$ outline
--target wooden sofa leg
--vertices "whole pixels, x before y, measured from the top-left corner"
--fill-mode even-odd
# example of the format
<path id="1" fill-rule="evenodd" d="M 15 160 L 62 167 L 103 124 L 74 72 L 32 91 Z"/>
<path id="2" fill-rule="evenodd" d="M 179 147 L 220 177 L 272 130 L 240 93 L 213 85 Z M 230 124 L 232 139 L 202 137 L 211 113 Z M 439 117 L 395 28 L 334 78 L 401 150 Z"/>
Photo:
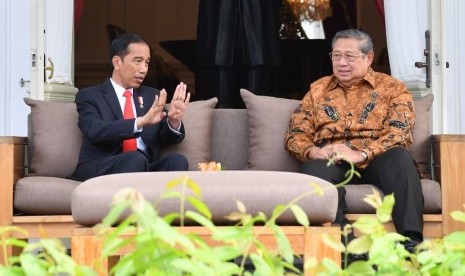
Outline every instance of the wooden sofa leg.
<path id="1" fill-rule="evenodd" d="M 335 239 L 340 239 L 341 235 L 339 227 L 310 227 L 305 230 L 305 235 L 304 262 L 310 258 L 315 258 L 319 262 L 325 258 L 331 259 L 338 264 L 342 263 L 341 262 L 341 253 L 335 250 L 329 246 L 324 242 L 323 235 L 326 234 L 330 236 Z M 305 275 L 313 275 L 313 271 L 305 271 Z"/>
<path id="2" fill-rule="evenodd" d="M 303 248 L 303 257 L 305 262 L 310 258 L 314 258 L 318 261 L 327 258 L 331 259 L 339 265 L 341 261 L 341 254 L 329 246 L 324 242 L 323 235 L 326 234 L 336 239 L 340 239 L 340 232 L 339 227 L 311 227 L 307 228 L 299 227 L 284 227 L 284 232 L 289 238 L 293 237 L 303 243 L 302 247 L 297 245 L 297 248 Z M 98 236 L 92 228 L 74 228 L 71 243 L 71 251 L 73 259 L 79 264 L 89 266 L 101 275 L 108 275 L 111 267 L 111 263 L 117 261 L 117 259 L 101 259 L 102 253 L 102 249 L 104 238 Z M 275 247 L 274 237 L 271 232 L 256 230 L 261 232 L 260 237 L 267 246 Z M 209 231 L 201 227 L 194 227 L 191 229 L 182 229 L 186 232 L 193 232 L 203 237 L 208 241 L 210 235 Z M 305 275 L 313 275 L 312 271 L 305 271 Z"/>
<path id="3" fill-rule="evenodd" d="M 18 256 L 21 254 L 22 250 L 22 248 L 20 247 L 11 246 L 7 246 L 6 251 L 6 257 L 4 254 L 3 250 L 0 250 L 0 264 L 5 265 L 6 265 L 5 260 L 7 260 L 11 257 L 14 256 Z"/>
<path id="4" fill-rule="evenodd" d="M 100 275 L 108 275 L 109 273 L 108 259 L 102 259 L 102 247 L 104 238 L 94 234 L 96 233 L 90 228 L 75 228 L 72 235 L 71 242 L 71 251 L 72 257 L 78 264 L 91 266 L 90 267 L 94 270 Z"/>

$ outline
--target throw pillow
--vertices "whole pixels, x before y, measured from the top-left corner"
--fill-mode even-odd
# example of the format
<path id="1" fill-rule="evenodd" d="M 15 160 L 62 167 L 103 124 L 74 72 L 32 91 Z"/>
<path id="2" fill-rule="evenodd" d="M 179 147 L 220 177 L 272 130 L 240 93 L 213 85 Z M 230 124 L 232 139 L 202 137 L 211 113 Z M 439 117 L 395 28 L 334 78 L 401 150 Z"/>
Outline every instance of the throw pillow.
<path id="1" fill-rule="evenodd" d="M 434 98 L 433 94 L 429 94 L 421 98 L 414 100 L 415 113 L 416 117 L 413 132 L 413 142 L 409 149 L 410 152 L 417 162 L 419 166 L 421 171 L 425 177 L 429 178 L 431 174 L 430 167 L 431 152 L 431 148 L 430 144 L 431 142 L 430 137 L 431 133 L 430 128 L 431 120 L 430 111 Z"/>
<path id="2" fill-rule="evenodd" d="M 79 153 L 82 142 L 81 133 L 77 125 L 78 119 L 78 114 L 74 103 L 64 103 L 41 101 L 28 98 L 24 98 L 25 103 L 31 107 L 30 119 L 29 136 L 31 147 L 29 151 L 30 157 L 30 175 L 58 177 L 69 177 L 74 171 L 78 161 Z"/>
<path id="3" fill-rule="evenodd" d="M 211 131 L 213 111 L 215 106 L 218 101 L 216 97 L 205 101 L 196 101 L 189 103 L 188 108 L 183 118 L 184 125 L 186 134 L 184 139 L 181 143 L 167 147 L 162 150 L 162 155 L 174 152 L 185 155 L 189 163 L 189 170 L 198 170 L 198 163 L 208 161 L 210 161 L 210 149 Z"/>
<path id="4" fill-rule="evenodd" d="M 290 156 L 285 148 L 284 143 L 285 134 L 288 128 L 289 121 L 291 116 L 299 104 L 299 100 L 295 100 L 273 97 L 256 95 L 245 89 L 241 89 L 240 92 L 246 106 L 247 110 L 249 134 L 249 141 L 248 164 L 247 169 L 254 170 L 287 171 L 294 172 L 298 172 L 299 168 L 299 162 Z"/>

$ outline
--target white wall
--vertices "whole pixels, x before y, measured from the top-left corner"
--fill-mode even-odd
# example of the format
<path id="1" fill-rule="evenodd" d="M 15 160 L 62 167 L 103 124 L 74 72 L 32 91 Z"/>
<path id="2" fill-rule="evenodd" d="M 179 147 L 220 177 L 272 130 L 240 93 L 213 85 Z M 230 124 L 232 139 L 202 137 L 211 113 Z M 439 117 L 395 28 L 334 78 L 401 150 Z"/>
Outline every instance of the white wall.
<path id="1" fill-rule="evenodd" d="M 27 115 L 31 109 L 23 102 L 23 97 L 29 96 L 26 87 L 20 87 L 19 80 L 22 78 L 26 80 L 30 79 L 29 59 L 30 37 L 30 27 L 31 23 L 30 18 L 30 0 L 2 0 L 0 3 L 0 135 L 27 136 Z"/>

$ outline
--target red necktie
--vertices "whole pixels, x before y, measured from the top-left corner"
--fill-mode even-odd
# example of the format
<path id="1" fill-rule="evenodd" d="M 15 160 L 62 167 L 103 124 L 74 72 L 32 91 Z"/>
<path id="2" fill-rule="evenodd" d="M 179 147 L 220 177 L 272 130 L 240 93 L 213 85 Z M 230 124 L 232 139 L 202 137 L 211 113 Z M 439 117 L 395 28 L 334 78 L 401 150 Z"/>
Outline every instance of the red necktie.
<path id="1" fill-rule="evenodd" d="M 123 115 L 124 119 L 132 119 L 134 118 L 134 114 L 132 105 L 132 101 L 131 96 L 132 98 L 132 93 L 128 90 L 126 90 L 123 95 L 126 99 L 124 107 L 124 111 Z M 136 151 L 137 149 L 137 145 L 136 138 L 130 138 L 132 139 L 127 139 L 123 140 L 123 152 L 132 151 Z"/>

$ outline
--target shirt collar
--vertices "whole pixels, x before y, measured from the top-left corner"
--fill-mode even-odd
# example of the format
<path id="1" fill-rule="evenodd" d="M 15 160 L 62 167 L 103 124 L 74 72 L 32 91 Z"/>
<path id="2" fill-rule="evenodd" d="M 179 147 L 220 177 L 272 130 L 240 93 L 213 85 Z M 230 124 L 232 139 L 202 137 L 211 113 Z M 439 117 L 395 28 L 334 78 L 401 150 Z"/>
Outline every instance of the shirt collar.
<path id="1" fill-rule="evenodd" d="M 374 71 L 370 66 L 367 73 L 361 80 L 360 80 L 354 85 L 358 85 L 361 82 L 365 81 L 374 88 L 376 85 L 375 77 L 374 75 Z M 332 90 L 339 86 L 344 88 L 341 83 L 339 83 L 338 79 L 333 75 L 332 74 L 332 79 L 329 85 L 329 90 Z"/>
<path id="2" fill-rule="evenodd" d="M 125 91 L 128 90 L 131 92 L 131 96 L 133 93 L 133 88 L 127 89 L 121 86 L 115 82 L 110 78 L 110 80 L 112 84 L 118 98 L 122 98 Z"/>

